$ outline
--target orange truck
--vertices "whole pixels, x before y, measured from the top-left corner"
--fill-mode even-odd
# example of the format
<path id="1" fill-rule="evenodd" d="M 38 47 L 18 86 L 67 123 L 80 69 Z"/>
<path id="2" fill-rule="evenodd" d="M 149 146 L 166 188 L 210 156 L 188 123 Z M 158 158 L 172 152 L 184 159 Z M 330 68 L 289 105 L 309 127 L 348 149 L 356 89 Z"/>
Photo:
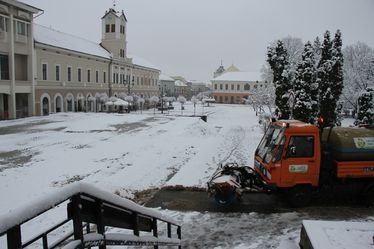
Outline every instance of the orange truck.
<path id="1" fill-rule="evenodd" d="M 295 120 L 279 120 L 270 124 L 255 152 L 254 170 L 256 175 L 265 184 L 260 188 L 276 190 L 285 194 L 293 206 L 307 206 L 315 193 L 341 191 L 352 193 L 354 197 L 358 197 L 370 204 L 374 203 L 374 129 L 369 127 L 363 128 L 353 128 L 329 127 L 322 129 L 314 125 Z"/>

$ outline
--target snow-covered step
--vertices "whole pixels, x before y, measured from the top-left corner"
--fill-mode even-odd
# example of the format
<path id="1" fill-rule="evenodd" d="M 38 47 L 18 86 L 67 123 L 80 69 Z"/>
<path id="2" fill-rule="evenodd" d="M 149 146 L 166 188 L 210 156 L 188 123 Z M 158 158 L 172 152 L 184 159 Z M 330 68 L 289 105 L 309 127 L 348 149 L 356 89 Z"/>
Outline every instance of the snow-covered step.
<path id="1" fill-rule="evenodd" d="M 304 249 L 374 249 L 374 222 L 355 222 L 333 221 L 304 220 L 302 224 L 300 243 L 300 247 Z"/>

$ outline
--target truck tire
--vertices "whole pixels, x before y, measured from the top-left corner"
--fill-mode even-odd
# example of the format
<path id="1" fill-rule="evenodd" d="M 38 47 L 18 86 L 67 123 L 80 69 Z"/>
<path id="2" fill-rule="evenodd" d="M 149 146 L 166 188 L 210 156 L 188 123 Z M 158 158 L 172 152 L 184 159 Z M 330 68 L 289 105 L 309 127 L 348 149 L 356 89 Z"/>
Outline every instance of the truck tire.
<path id="1" fill-rule="evenodd" d="M 295 186 L 290 189 L 287 194 L 287 198 L 291 206 L 296 208 L 308 206 L 310 204 L 312 196 L 312 190 L 311 186 L 307 185 L 297 185 L 299 186 Z"/>
<path id="2" fill-rule="evenodd" d="M 367 206 L 374 206 L 374 183 L 370 183 L 372 184 L 368 184 L 368 186 L 366 187 L 364 192 L 362 196 L 363 198 L 364 204 Z"/>

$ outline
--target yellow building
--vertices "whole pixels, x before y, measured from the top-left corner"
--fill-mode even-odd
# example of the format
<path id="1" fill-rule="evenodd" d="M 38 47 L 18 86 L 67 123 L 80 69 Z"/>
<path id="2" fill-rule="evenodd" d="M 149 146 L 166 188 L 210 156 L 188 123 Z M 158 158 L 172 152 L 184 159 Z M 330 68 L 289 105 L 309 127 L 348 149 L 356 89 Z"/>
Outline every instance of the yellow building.
<path id="1" fill-rule="evenodd" d="M 225 103 L 236 104 L 243 103 L 248 96 L 252 94 L 253 89 L 258 88 L 268 88 L 268 83 L 262 80 L 260 72 L 243 72 L 233 65 L 232 65 L 224 71 L 221 75 L 211 80 L 212 84 L 212 95 L 215 99 L 217 103 Z"/>
<path id="2" fill-rule="evenodd" d="M 102 25 L 102 39 L 100 44 L 46 27 L 33 23 L 33 16 L 42 10 L 14 0 L 0 0 L 0 119 L 11 119 L 35 115 L 46 115 L 50 113 L 70 111 L 102 111 L 104 103 L 108 97 L 113 96 L 137 95 L 141 97 L 148 97 L 160 94 L 158 85 L 160 70 L 142 58 L 127 55 L 127 20 L 123 11 L 119 13 L 110 8 L 101 19 Z"/>

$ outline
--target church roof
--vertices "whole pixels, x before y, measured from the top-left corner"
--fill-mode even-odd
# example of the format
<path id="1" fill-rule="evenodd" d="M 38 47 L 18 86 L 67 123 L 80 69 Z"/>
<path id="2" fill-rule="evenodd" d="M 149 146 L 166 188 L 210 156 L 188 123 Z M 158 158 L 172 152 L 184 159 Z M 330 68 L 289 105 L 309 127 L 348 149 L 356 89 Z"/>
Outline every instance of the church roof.
<path id="1" fill-rule="evenodd" d="M 240 71 L 233 63 L 230 67 L 225 70 L 225 72 L 240 72 Z"/>
<path id="2" fill-rule="evenodd" d="M 216 73 L 223 73 L 225 70 L 223 66 L 224 65 L 220 65 L 218 69 L 217 68 Z"/>
<path id="3" fill-rule="evenodd" d="M 261 74 L 260 72 L 226 72 L 220 76 L 211 80 L 212 81 L 228 81 L 247 82 L 262 81 Z"/>
<path id="4" fill-rule="evenodd" d="M 101 19 L 105 18 L 105 17 L 111 13 L 117 16 L 117 12 L 112 8 L 110 8 L 109 11 L 106 11 L 105 14 Z"/>

